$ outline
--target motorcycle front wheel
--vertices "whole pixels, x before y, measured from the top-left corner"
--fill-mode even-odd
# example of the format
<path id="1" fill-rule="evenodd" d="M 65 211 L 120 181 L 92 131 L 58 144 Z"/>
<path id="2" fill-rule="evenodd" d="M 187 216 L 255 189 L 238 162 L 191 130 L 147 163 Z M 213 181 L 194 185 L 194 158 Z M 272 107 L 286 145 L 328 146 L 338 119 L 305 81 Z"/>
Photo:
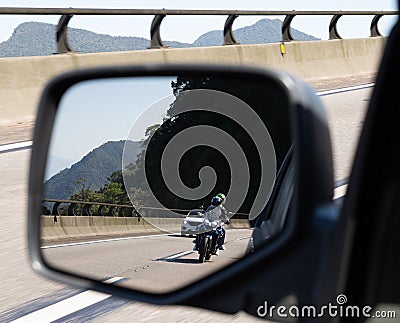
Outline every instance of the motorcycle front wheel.
<path id="1" fill-rule="evenodd" d="M 199 244 L 199 263 L 203 263 L 206 257 L 207 251 L 207 247 L 209 243 L 209 237 L 205 236 L 201 237 Z"/>
<path id="2" fill-rule="evenodd" d="M 205 260 L 210 260 L 212 252 L 211 248 L 212 246 L 212 238 L 208 236 L 207 235 L 206 247 Z"/>

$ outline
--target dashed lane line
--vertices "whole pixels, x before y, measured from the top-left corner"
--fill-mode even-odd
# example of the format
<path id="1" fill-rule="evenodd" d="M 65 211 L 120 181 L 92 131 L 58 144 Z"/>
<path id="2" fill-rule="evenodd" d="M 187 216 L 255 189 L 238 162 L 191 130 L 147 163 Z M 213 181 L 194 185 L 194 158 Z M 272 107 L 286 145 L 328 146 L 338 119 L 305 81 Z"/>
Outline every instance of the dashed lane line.
<path id="1" fill-rule="evenodd" d="M 27 149 L 31 148 L 33 143 L 32 141 L 23 141 L 25 142 L 20 142 L 8 144 L 0 145 L 0 153 L 6 153 L 20 150 Z"/>
<path id="2" fill-rule="evenodd" d="M 145 239 L 159 237 L 168 236 L 172 236 L 174 235 L 169 233 L 167 234 L 163 234 L 151 235 L 141 236 L 129 237 L 115 238 L 96 240 L 87 241 L 71 243 L 60 244 L 54 245 L 42 246 L 41 249 L 47 249 L 58 248 L 76 246 L 101 243 L 109 242 L 113 242 L 126 240 L 141 239 Z"/>
<path id="3" fill-rule="evenodd" d="M 333 200 L 335 200 L 346 195 L 348 184 L 347 184 L 340 186 L 334 189 L 334 195 Z"/>
<path id="4" fill-rule="evenodd" d="M 43 322 L 41 323 L 51 322 L 72 314 L 83 309 L 100 302 L 113 296 L 105 294 L 99 292 L 88 290 L 66 299 L 31 313 L 30 313 L 11 322 L 20 323 Z M 121 277 L 114 277 L 105 281 L 105 283 L 111 284 L 125 279 Z"/>
<path id="5" fill-rule="evenodd" d="M 373 87 L 376 84 L 374 83 L 367 83 L 369 84 L 365 84 L 354 86 L 329 90 L 316 92 L 316 95 L 319 96 L 323 96 L 336 94 L 353 91 L 360 90 Z"/>

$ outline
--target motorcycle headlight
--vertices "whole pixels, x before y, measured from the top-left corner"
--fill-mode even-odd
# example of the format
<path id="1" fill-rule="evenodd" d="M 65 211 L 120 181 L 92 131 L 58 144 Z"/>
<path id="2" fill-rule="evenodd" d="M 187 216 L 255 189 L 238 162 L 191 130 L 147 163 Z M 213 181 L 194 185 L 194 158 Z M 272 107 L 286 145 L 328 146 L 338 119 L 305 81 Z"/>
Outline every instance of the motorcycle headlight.
<path id="1" fill-rule="evenodd" d="M 184 219 L 183 224 L 187 224 L 187 221 L 185 220 Z"/>

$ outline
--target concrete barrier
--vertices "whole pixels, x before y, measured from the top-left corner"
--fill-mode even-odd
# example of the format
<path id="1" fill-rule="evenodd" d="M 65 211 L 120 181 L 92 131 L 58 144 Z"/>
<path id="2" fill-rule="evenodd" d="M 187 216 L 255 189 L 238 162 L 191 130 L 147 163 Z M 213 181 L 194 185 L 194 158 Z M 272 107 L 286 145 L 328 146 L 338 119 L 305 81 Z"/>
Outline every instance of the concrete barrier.
<path id="1" fill-rule="evenodd" d="M 250 228 L 250 223 L 248 219 L 231 219 L 230 222 L 230 224 L 225 226 L 226 229 L 228 230 L 233 229 L 237 229 Z"/>
<path id="2" fill-rule="evenodd" d="M 57 242 L 75 240 L 80 240 L 94 238 L 116 237 L 160 233 L 166 233 L 152 225 L 142 218 L 138 222 L 138 218 L 101 217 L 81 216 L 57 216 L 57 222 L 54 222 L 54 216 L 42 216 L 42 239 L 45 241 Z"/>
<path id="3" fill-rule="evenodd" d="M 179 233 L 182 219 L 154 218 L 151 223 L 141 217 L 140 221 L 136 218 L 88 216 L 57 216 L 57 222 L 54 222 L 54 216 L 42 216 L 42 240 L 45 242 L 59 242 L 106 238 L 134 236 L 174 232 Z M 232 219 L 227 229 L 250 228 L 249 221 L 244 219 Z M 164 230 L 158 229 L 160 225 Z"/>
<path id="4" fill-rule="evenodd" d="M 82 54 L 68 54 L 38 57 L 0 58 L 0 101 L 2 105 L 0 112 L 0 124 L 8 124 L 34 121 L 39 98 L 44 85 L 53 77 L 62 72 L 88 67 L 112 65 L 168 63 L 207 63 L 245 65 L 274 68 L 288 71 L 308 81 L 337 78 L 375 72 L 386 40 L 381 37 L 374 38 L 303 42 L 294 42 L 286 43 L 286 54 L 282 55 L 280 49 L 280 44 L 242 45 L 195 48 L 178 48 L 146 50 L 106 53 Z"/>

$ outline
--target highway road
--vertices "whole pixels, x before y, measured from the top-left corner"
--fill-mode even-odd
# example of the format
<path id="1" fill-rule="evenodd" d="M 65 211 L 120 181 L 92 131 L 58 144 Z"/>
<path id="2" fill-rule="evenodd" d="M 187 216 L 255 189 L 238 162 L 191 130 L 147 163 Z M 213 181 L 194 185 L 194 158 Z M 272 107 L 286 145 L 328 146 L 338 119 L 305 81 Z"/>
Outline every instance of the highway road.
<path id="1" fill-rule="evenodd" d="M 44 322 L 51 317 L 57 317 L 61 323 L 67 320 L 78 322 L 92 320 L 98 322 L 129 321 L 149 321 L 162 320 L 166 322 L 185 321 L 203 321 L 211 319 L 231 322 L 256 321 L 258 320 L 242 312 L 232 316 L 198 309 L 175 306 L 162 307 L 130 302 L 97 293 L 77 290 L 65 285 L 53 282 L 34 274 L 28 263 L 26 239 L 26 218 L 27 180 L 30 149 L 0 153 L 0 165 L 2 184 L 0 191 L 0 257 L 2 261 L 0 268 L 0 276 L 2 280 L 0 295 L 0 322 L 7 322 L 21 318 L 20 322 L 27 321 L 33 322 L 31 315 L 37 315 L 38 320 Z M 339 180 L 348 177 L 355 148 L 363 121 L 371 89 L 367 88 L 321 96 L 326 105 L 333 142 L 335 165 L 335 179 Z M 164 258 L 181 251 L 190 251 L 191 239 L 165 236 L 156 239 L 170 239 L 174 245 L 172 249 L 161 250 L 155 255 L 143 255 L 137 247 L 137 264 L 132 264 L 133 272 L 136 265 L 142 265 L 144 260 Z M 181 259 L 186 261 L 151 261 L 152 266 L 168 266 L 171 273 L 173 266 L 191 267 L 193 254 L 185 254 Z M 118 271 L 114 262 L 109 268 L 99 267 L 91 268 L 101 276 L 125 277 L 127 273 Z M 209 270 L 218 262 L 226 261 L 236 256 L 230 253 L 229 248 L 212 263 L 201 265 Z M 75 249 L 59 248 L 46 250 L 49 254 L 68 257 L 67 253 Z M 2 132 L 0 140 L 11 142 L 13 137 Z M 150 276 L 142 275 L 143 281 L 137 284 L 143 284 Z M 136 248 L 131 244 L 126 244 L 126 248 Z M 183 280 L 191 279 L 188 272 Z M 157 286 L 154 288 L 168 288 L 171 286 Z M 30 139 L 28 130 L 24 139 Z M 238 238 L 246 232 L 238 232 Z M 232 234 L 231 237 L 235 242 L 236 236 Z M 69 310 L 64 313 L 60 308 Z M 133 243 L 143 242 L 139 240 Z M 53 261 L 59 261 L 57 257 Z M 84 252 L 85 247 L 80 250 Z"/>
<path id="2" fill-rule="evenodd" d="M 87 275 L 102 280 L 109 277 L 119 277 L 124 280 L 123 285 L 134 288 L 152 292 L 167 292 L 186 285 L 208 275 L 217 270 L 243 257 L 250 237 L 252 233 L 252 229 L 228 229 L 225 242 L 226 250 L 220 252 L 220 256 L 212 256 L 211 260 L 203 264 L 198 264 L 198 253 L 192 250 L 193 246 L 192 238 L 171 234 L 164 234 L 151 236 L 104 240 L 100 242 L 54 245 L 46 248 L 44 252 L 46 258 L 52 265 L 66 268 L 70 271 Z"/>

